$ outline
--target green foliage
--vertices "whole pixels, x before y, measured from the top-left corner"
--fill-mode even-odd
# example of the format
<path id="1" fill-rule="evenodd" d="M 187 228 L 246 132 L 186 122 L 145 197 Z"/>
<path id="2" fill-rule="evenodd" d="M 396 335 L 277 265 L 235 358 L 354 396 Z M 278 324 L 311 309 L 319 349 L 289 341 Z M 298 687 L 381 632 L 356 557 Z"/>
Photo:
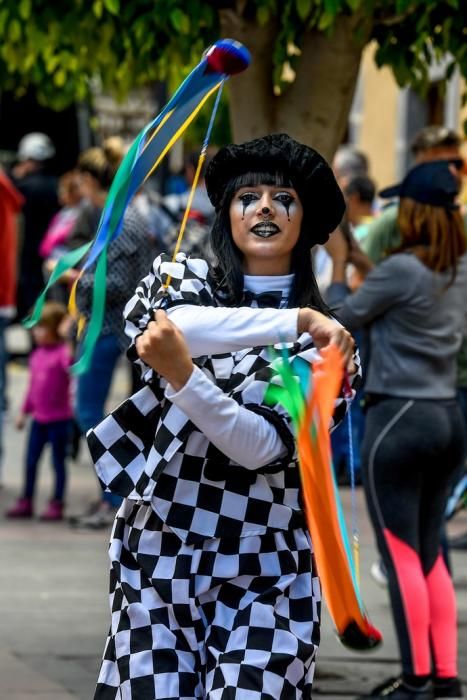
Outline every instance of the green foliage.
<path id="1" fill-rule="evenodd" d="M 204 50 L 218 35 L 217 16 L 209 4 L 195 0 L 131 0 L 70 0 L 66 3 L 52 3 L 47 0 L 0 0 L 0 84 L 3 89 L 12 89 L 21 94 L 31 84 L 35 85 L 42 102 L 61 109 L 74 100 L 84 100 L 90 97 L 92 81 L 99 81 L 103 88 L 113 93 L 117 98 L 124 99 L 132 87 L 147 84 L 158 79 L 177 80 L 180 74 L 179 66 L 189 66 L 198 60 Z"/>
<path id="2" fill-rule="evenodd" d="M 200 0 L 71 0 L 63 4 L 46 0 L 0 0 L 0 84 L 3 89 L 13 89 L 20 93 L 33 84 L 43 102 L 60 109 L 72 101 L 89 99 L 93 81 L 99 81 L 104 89 L 123 100 L 131 88 L 162 79 L 172 86 L 198 61 L 204 49 L 220 35 L 218 6 L 230 3 Z M 231 7 L 241 6 L 244 14 L 262 26 L 272 23 L 277 29 L 273 58 L 274 69 L 273 82 L 277 90 L 285 90 L 291 72 L 283 72 L 284 64 L 295 70 L 300 60 L 300 45 L 305 32 L 313 30 L 330 34 L 340 16 L 355 14 L 372 26 L 372 36 L 378 44 L 376 58 L 378 65 L 391 65 L 399 85 L 411 84 L 422 90 L 428 85 L 428 66 L 432 60 L 448 54 L 453 58 L 445 65 L 448 75 L 458 64 L 463 75 L 467 77 L 467 31 L 464 27 L 466 0 L 248 0 L 242 4 L 231 1 Z"/>
<path id="3" fill-rule="evenodd" d="M 377 65 L 390 65 L 400 86 L 410 84 L 423 93 L 429 84 L 428 73 L 430 63 L 451 56 L 451 60 L 446 62 L 445 77 L 450 77 L 457 64 L 463 76 L 467 78 L 467 30 L 465 26 L 465 16 L 466 5 L 465 0 L 396 0 L 396 14 L 391 16 L 386 7 L 393 4 L 386 1 L 378 3 L 374 33 L 378 46 L 376 57 Z"/>
<path id="4" fill-rule="evenodd" d="M 221 146 L 232 141 L 232 136 L 230 126 L 228 99 L 224 89 L 220 102 L 211 135 L 210 142 L 210 146 Z M 186 151 L 193 150 L 198 150 L 205 137 L 208 125 L 211 115 L 211 109 L 215 96 L 211 96 L 208 108 L 201 110 L 197 117 L 188 128 L 184 136 L 184 143 Z"/>

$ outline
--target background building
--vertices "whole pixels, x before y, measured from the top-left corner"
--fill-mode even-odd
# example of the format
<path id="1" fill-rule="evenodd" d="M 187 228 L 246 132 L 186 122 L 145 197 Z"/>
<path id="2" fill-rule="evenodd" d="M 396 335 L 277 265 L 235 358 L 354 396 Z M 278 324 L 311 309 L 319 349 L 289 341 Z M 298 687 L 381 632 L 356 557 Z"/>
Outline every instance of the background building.
<path id="1" fill-rule="evenodd" d="M 396 181 L 404 174 L 411 163 L 410 144 L 416 132 L 425 126 L 433 124 L 444 125 L 463 133 L 463 122 L 467 117 L 467 111 L 461 109 L 461 99 L 465 85 L 456 69 L 444 90 L 440 80 L 445 70 L 442 65 L 434 64 L 430 70 L 431 84 L 425 97 L 421 97 L 411 88 L 399 88 L 390 69 L 386 67 L 379 69 L 374 62 L 375 45 L 369 45 L 364 53 L 350 117 L 347 140 L 358 147 L 368 155 L 371 165 L 371 172 L 379 187 L 383 187 Z"/>

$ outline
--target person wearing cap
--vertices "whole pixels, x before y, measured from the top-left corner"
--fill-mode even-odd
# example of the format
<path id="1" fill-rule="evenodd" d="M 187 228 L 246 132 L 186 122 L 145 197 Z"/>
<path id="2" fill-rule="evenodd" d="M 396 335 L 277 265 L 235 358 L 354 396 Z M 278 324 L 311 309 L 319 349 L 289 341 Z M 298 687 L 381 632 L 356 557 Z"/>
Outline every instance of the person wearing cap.
<path id="1" fill-rule="evenodd" d="M 456 201 L 459 184 L 447 161 L 426 162 L 414 167 L 400 184 L 384 191 L 381 195 L 400 197 L 397 222 L 401 235 L 400 246 L 369 272 L 367 264 L 360 269 L 366 280 L 353 295 L 345 286 L 345 267 L 347 258 L 357 265 L 343 236 L 336 231 L 327 246 L 334 262 L 333 281 L 327 299 L 331 305 L 340 306 L 338 317 L 352 332 L 363 327 L 369 328 L 370 350 L 365 382 L 367 401 L 366 429 L 362 447 L 362 472 L 366 498 L 380 553 L 386 570 L 393 615 L 402 660 L 402 676 L 390 679 L 362 698 L 401 700 L 463 697 L 457 670 L 457 619 L 454 587 L 440 550 L 441 529 L 451 479 L 463 461 L 464 447 L 463 419 L 456 398 L 456 357 L 459 350 L 466 316 L 467 280 L 467 247 L 462 218 Z"/>
<path id="2" fill-rule="evenodd" d="M 453 130 L 443 126 L 432 125 L 423 128 L 415 136 L 411 146 L 411 153 L 415 165 L 427 162 L 438 161 L 451 161 L 460 174 L 464 166 L 460 150 L 461 140 L 458 134 Z M 362 250 L 371 260 L 375 264 L 379 263 L 387 255 L 400 244 L 400 232 L 397 225 L 398 213 L 397 200 L 393 200 L 383 211 L 369 226 L 364 240 L 361 244 Z"/>
<path id="3" fill-rule="evenodd" d="M 51 220 L 59 209 L 56 178 L 48 172 L 48 164 L 55 154 L 55 147 L 47 135 L 40 132 L 34 132 L 24 136 L 19 142 L 17 157 L 18 162 L 12 169 L 11 176 L 16 187 L 24 198 L 25 202 L 22 212 L 22 243 L 20 248 L 19 263 L 17 310 L 20 320 L 29 313 L 44 284 L 42 261 L 39 251 L 40 244 Z"/>
<path id="4" fill-rule="evenodd" d="M 265 404 L 265 392 L 272 375 L 268 345 L 285 342 L 291 353 L 310 364 L 330 342 L 342 349 L 354 387 L 359 383 L 359 362 L 351 335 L 333 319 L 318 293 L 311 266 L 310 247 L 325 242 L 342 217 L 345 202 L 329 166 L 317 152 L 280 133 L 242 144 L 223 147 L 212 160 L 206 174 L 207 193 L 217 212 L 210 238 L 218 264 L 211 270 L 205 261 L 179 254 L 173 263 L 170 255 L 159 256 L 127 305 L 125 315 L 131 346 L 128 354 L 140 369 L 146 386 L 117 409 L 87 436 L 102 484 L 126 497 L 117 515 L 110 545 L 112 622 L 96 690 L 95 699 L 123 697 L 127 699 L 182 698 L 311 698 L 312 677 L 319 637 L 320 591 L 309 535 L 303 520 L 293 431 L 285 408 Z M 341 420 L 350 397 L 338 397 L 333 422 Z"/>

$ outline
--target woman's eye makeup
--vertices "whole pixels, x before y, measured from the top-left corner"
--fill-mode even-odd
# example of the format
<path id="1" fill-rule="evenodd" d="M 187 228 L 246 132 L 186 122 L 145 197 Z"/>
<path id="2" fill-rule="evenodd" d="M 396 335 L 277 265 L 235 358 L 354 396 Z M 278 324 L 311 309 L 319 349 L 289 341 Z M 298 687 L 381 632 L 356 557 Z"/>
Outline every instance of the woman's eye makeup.
<path id="1" fill-rule="evenodd" d="M 290 219 L 290 208 L 295 199 L 295 197 L 291 193 L 283 191 L 285 192 L 278 192 L 273 196 L 273 200 L 278 202 L 285 208 L 289 221 Z M 252 203 L 259 200 L 262 196 L 258 193 L 254 192 L 245 192 L 240 194 L 238 198 L 242 205 L 243 210 L 242 215 L 244 217 L 247 207 Z"/>
<path id="2" fill-rule="evenodd" d="M 291 194 L 287 192 L 279 192 L 274 196 L 274 200 L 279 201 L 284 207 L 286 211 L 288 220 L 290 221 L 290 208 L 293 202 L 295 201 L 295 197 Z"/>
<path id="3" fill-rule="evenodd" d="M 290 204 L 294 201 L 294 197 L 290 193 L 284 192 L 280 192 L 274 196 L 274 199 L 279 201 L 280 202 L 285 206 L 290 206 Z"/>
<path id="4" fill-rule="evenodd" d="M 252 201 L 256 201 L 259 199 L 259 195 L 255 193 L 249 192 L 247 192 L 240 195 L 239 198 L 242 202 L 243 203 L 247 205 L 251 203 Z"/>
<path id="5" fill-rule="evenodd" d="M 239 196 L 240 202 L 241 200 L 243 210 L 242 214 L 242 218 L 244 217 L 246 209 L 251 203 L 258 200 L 260 196 L 256 193 L 250 192 L 245 192 Z"/>

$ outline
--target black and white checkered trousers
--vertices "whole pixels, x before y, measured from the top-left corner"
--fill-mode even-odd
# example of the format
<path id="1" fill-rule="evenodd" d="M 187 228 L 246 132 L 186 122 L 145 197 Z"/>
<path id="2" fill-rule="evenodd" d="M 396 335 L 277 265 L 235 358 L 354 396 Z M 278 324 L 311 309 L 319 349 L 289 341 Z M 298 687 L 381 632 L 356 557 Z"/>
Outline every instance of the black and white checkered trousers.
<path id="1" fill-rule="evenodd" d="M 319 642 L 320 588 L 308 534 L 304 528 L 239 538 L 213 538 L 191 545 L 184 544 L 161 520 L 149 505 L 125 499 L 116 518 L 110 545 L 112 620 L 94 700 L 190 700 L 201 698 L 212 700 L 289 700 L 310 698 L 316 650 Z"/>

